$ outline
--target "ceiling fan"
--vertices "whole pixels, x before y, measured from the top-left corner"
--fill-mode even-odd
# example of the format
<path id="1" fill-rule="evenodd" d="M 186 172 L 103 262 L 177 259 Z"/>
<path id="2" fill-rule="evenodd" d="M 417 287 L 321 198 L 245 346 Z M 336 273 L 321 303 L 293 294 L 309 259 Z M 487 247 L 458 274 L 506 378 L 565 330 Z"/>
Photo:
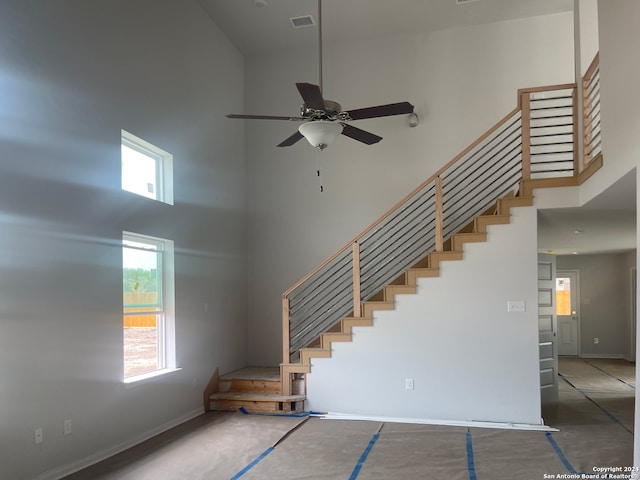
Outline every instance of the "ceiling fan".
<path id="1" fill-rule="evenodd" d="M 239 114 L 228 114 L 227 118 L 242 119 L 303 121 L 295 133 L 276 146 L 281 147 L 289 147 L 305 137 L 311 145 L 322 151 L 329 145 L 341 134 L 368 145 L 374 144 L 380 141 L 382 137 L 349 124 L 350 121 L 388 116 L 413 114 L 414 106 L 407 101 L 344 111 L 340 104 L 334 101 L 324 99 L 322 93 L 322 21 L 321 0 L 318 0 L 319 34 L 319 70 L 320 84 L 302 83 L 295 83 L 304 103 L 298 116 L 249 115 Z"/>

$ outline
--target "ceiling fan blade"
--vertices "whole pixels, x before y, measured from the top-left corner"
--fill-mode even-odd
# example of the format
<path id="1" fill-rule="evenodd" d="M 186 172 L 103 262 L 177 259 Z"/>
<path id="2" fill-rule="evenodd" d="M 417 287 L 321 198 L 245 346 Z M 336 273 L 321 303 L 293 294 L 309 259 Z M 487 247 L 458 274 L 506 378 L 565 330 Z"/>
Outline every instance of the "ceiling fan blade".
<path id="1" fill-rule="evenodd" d="M 277 120 L 298 121 L 306 120 L 302 117 L 282 116 L 257 115 L 232 114 L 229 114 L 225 117 L 235 119 L 246 119 L 269 120 Z"/>
<path id="2" fill-rule="evenodd" d="M 382 137 L 345 123 L 340 122 L 343 126 L 342 135 L 344 135 L 368 145 L 374 144 L 382 140 Z"/>
<path id="3" fill-rule="evenodd" d="M 304 138 L 302 134 L 298 131 L 297 130 L 294 134 L 289 137 L 279 144 L 278 143 L 277 147 L 285 147 L 293 145 L 301 139 Z"/>
<path id="4" fill-rule="evenodd" d="M 400 103 L 389 104 L 364 108 L 352 110 L 348 110 L 349 117 L 353 120 L 398 115 L 413 113 L 414 106 L 408 102 L 398 102 Z"/>
<path id="5" fill-rule="evenodd" d="M 303 99 L 306 106 L 313 109 L 318 110 L 325 110 L 325 106 L 323 97 L 319 86 L 314 84 L 306 83 L 296 83 L 299 92 Z"/>

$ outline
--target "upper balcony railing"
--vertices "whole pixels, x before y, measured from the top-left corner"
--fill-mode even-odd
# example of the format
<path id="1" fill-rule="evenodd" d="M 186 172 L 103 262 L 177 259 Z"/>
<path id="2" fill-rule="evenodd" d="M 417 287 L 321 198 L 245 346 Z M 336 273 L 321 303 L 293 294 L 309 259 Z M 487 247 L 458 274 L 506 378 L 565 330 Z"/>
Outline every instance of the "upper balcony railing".
<path id="1" fill-rule="evenodd" d="M 578 155 L 577 102 L 576 83 L 536 88 L 523 89 L 518 92 L 518 106 L 489 130 L 376 221 L 294 285 L 283 294 L 283 364 L 297 362 L 299 349 L 306 347 L 346 316 L 360 317 L 362 302 L 369 300 L 386 285 L 433 251 L 442 251 L 448 239 L 494 205 L 497 199 L 518 190 L 522 180 L 549 178 L 577 177 L 580 167 Z"/>

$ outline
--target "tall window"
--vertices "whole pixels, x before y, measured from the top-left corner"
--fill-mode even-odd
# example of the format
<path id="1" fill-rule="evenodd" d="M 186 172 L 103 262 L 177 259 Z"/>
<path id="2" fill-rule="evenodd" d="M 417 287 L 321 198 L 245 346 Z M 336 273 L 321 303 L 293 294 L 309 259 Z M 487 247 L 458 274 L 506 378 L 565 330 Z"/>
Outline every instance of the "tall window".
<path id="1" fill-rule="evenodd" d="M 122 189 L 151 199 L 173 205 L 173 156 L 169 153 L 122 129 L 121 136 Z"/>
<path id="2" fill-rule="evenodd" d="M 124 376 L 125 380 L 133 381 L 140 377 L 175 368 L 174 289 L 173 260 L 173 241 L 126 232 L 123 232 L 123 258 Z"/>

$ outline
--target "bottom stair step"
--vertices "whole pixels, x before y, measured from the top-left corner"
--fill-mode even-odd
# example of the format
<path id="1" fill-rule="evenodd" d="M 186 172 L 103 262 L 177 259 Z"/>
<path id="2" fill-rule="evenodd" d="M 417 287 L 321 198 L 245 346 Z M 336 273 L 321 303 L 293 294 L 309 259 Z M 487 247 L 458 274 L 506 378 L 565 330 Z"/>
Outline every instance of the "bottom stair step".
<path id="1" fill-rule="evenodd" d="M 286 395 L 242 392 L 220 392 L 212 394 L 209 398 L 212 410 L 235 411 L 242 407 L 250 413 L 281 413 L 302 412 L 304 408 L 305 395 Z"/>

